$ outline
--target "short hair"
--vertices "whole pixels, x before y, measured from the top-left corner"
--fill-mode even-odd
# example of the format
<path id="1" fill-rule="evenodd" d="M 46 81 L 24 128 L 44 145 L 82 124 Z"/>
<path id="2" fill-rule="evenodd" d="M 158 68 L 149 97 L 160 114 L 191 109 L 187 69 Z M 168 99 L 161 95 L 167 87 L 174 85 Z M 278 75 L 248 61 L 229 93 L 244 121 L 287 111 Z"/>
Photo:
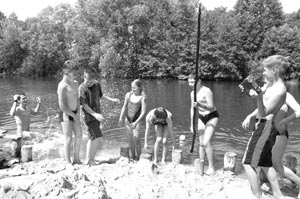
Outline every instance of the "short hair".
<path id="1" fill-rule="evenodd" d="M 79 70 L 79 69 L 76 63 L 74 63 L 76 62 L 72 60 L 67 60 L 63 65 L 63 67 L 62 71 L 64 75 L 65 74 L 72 72 L 70 71 L 75 71 Z"/>
<path id="2" fill-rule="evenodd" d="M 159 119 L 166 120 L 167 116 L 167 112 L 163 107 L 159 107 L 155 109 L 154 114 L 157 119 Z"/>
<path id="3" fill-rule="evenodd" d="M 98 72 L 97 71 L 94 67 L 87 67 L 83 69 L 83 73 L 84 72 L 88 74 L 93 77 L 96 77 Z"/>
<path id="4" fill-rule="evenodd" d="M 274 55 L 267 57 L 264 61 L 263 59 L 262 65 L 265 67 L 270 68 L 274 67 L 278 69 L 278 73 L 280 77 L 283 77 L 286 73 L 287 69 L 289 68 L 289 64 L 288 57 L 285 57 L 281 55 Z"/>

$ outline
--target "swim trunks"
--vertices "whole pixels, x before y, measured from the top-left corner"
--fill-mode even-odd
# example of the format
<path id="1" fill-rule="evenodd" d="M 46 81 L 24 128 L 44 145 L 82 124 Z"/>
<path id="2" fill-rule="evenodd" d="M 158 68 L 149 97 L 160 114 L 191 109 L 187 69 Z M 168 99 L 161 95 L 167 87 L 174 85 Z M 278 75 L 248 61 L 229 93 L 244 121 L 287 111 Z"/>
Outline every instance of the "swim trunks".
<path id="1" fill-rule="evenodd" d="M 102 137 L 102 135 L 100 127 L 100 122 L 97 120 L 94 120 L 86 122 L 86 124 L 88 128 L 88 135 L 89 139 L 93 140 L 97 138 Z"/>
<path id="2" fill-rule="evenodd" d="M 286 136 L 288 139 L 289 137 L 288 131 L 285 131 L 281 133 L 279 132 L 277 132 L 277 136 Z M 255 119 L 256 123 L 259 122 L 266 122 L 266 119 L 261 119 L 257 118 Z"/>
<path id="3" fill-rule="evenodd" d="M 59 118 L 60 122 L 74 121 L 74 118 L 72 116 L 68 115 L 68 119 L 64 118 L 64 113 L 61 111 L 59 114 Z M 77 114 L 78 110 L 77 109 L 71 112 L 75 113 L 73 114 Z"/>
<path id="4" fill-rule="evenodd" d="M 272 149 L 274 145 L 276 140 L 276 136 L 279 134 L 275 127 L 274 122 L 270 120 L 260 120 L 255 130 L 252 134 L 248 142 L 244 155 L 243 160 L 243 164 L 248 164 L 254 167 L 260 166 L 261 167 L 272 167 Z"/>
<path id="5" fill-rule="evenodd" d="M 219 114 L 217 110 L 215 111 L 214 111 L 206 115 L 199 114 L 199 118 L 204 124 L 205 126 L 206 124 L 209 120 L 210 120 L 214 118 L 219 118 Z"/>
<path id="6" fill-rule="evenodd" d="M 132 123 L 136 121 L 140 115 L 141 113 L 141 103 L 140 99 L 139 101 L 135 103 L 131 101 L 130 102 L 130 98 L 132 94 L 132 92 L 129 96 L 129 99 L 127 107 L 127 112 L 126 117 L 130 124 L 131 123 Z"/>
<path id="7" fill-rule="evenodd" d="M 154 111 L 154 115 L 152 119 L 151 120 L 152 124 L 155 125 L 160 125 L 164 126 L 167 125 L 167 119 L 168 115 L 166 110 L 160 107 L 158 108 Z M 160 111 L 158 110 L 159 108 L 160 110 Z"/>

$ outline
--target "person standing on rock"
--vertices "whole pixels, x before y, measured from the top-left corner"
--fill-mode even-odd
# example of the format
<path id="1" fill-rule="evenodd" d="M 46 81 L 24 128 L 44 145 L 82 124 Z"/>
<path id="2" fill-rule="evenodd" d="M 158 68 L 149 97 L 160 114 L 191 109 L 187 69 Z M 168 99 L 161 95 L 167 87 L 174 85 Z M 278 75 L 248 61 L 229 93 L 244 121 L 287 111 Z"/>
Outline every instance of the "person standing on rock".
<path id="1" fill-rule="evenodd" d="M 252 192 L 257 198 L 262 198 L 262 192 L 260 186 L 258 173 L 262 170 L 266 175 L 271 185 L 274 198 L 283 198 L 279 185 L 276 171 L 273 167 L 272 156 L 273 156 L 272 151 L 273 150 L 277 135 L 284 135 L 284 132 L 280 132 L 277 128 L 275 118 L 276 114 L 280 111 L 281 107 L 285 104 L 287 92 L 283 80 L 288 64 L 287 60 L 282 56 L 278 55 L 274 55 L 267 58 L 262 62 L 263 70 L 263 75 L 269 84 L 265 89 L 258 92 L 250 88 L 249 95 L 256 99 L 257 107 L 257 113 L 259 120 L 256 125 L 256 127 L 249 140 L 246 148 L 242 162 L 250 184 Z M 240 85 L 241 89 L 245 89 Z"/>
<path id="2" fill-rule="evenodd" d="M 37 104 L 35 108 L 34 109 L 30 108 L 27 107 L 27 98 L 26 94 L 23 93 L 14 95 L 14 101 L 10 111 L 10 115 L 14 117 L 16 122 L 17 128 L 17 134 L 16 139 L 12 140 L 17 143 L 16 149 L 15 150 L 15 154 L 16 158 L 20 158 L 21 156 L 22 139 L 23 135 L 22 131 L 30 131 L 31 115 L 36 115 L 39 111 L 41 102 L 41 98 L 37 96 Z"/>
<path id="3" fill-rule="evenodd" d="M 145 151 L 147 149 L 148 137 L 151 125 L 155 127 L 156 139 L 154 146 L 154 159 L 153 164 L 157 165 L 159 146 L 161 142 L 163 147 L 162 156 L 162 160 L 161 162 L 164 166 L 165 162 L 167 153 L 167 143 L 169 135 L 171 135 L 173 146 L 173 151 L 175 148 L 175 135 L 173 131 L 173 126 L 172 113 L 166 109 L 161 107 L 160 107 L 150 110 L 146 117 L 145 141 L 144 147 Z"/>
<path id="4" fill-rule="evenodd" d="M 79 86 L 80 100 L 80 104 L 82 105 L 82 109 L 84 113 L 84 121 L 88 128 L 88 139 L 86 151 L 86 157 L 85 164 L 90 165 L 95 165 L 95 157 L 99 143 L 100 145 L 102 135 L 100 127 L 100 123 L 104 121 L 104 118 L 100 112 L 100 99 L 103 99 L 117 103 L 120 103 L 120 100 L 115 98 L 111 98 L 105 95 L 103 95 L 102 90 L 100 84 L 96 79 L 97 71 L 93 68 L 85 68 L 83 74 L 84 82 Z"/>
<path id="5" fill-rule="evenodd" d="M 192 91 L 190 95 L 191 99 L 191 107 L 190 112 L 191 122 L 190 131 L 193 132 L 194 125 L 193 120 L 194 114 L 196 114 L 198 119 L 198 127 L 197 127 L 199 134 L 199 151 L 200 161 L 204 161 L 206 154 L 208 161 L 208 169 L 206 172 L 206 174 L 210 175 L 215 173 L 213 153 L 213 146 L 211 145 L 211 141 L 213 137 L 215 130 L 219 120 L 219 114 L 214 104 L 213 97 L 213 93 L 210 88 L 207 87 L 202 84 L 200 78 L 197 82 L 197 102 L 194 101 L 194 91 Z M 195 76 L 190 74 L 189 80 L 189 86 L 194 87 L 195 81 Z M 198 111 L 194 113 L 195 106 Z"/>
<path id="6" fill-rule="evenodd" d="M 142 119 L 144 118 L 146 111 L 146 95 L 143 89 L 142 82 L 141 80 L 137 79 L 131 83 L 131 91 L 126 94 L 124 104 L 122 108 L 119 120 L 119 125 L 120 127 L 123 123 L 126 116 L 125 125 L 126 123 L 126 131 L 128 136 L 129 144 L 131 151 L 131 153 L 133 160 L 139 160 L 141 154 L 140 133 L 139 134 Z"/>
<path id="7" fill-rule="evenodd" d="M 74 157 L 73 164 L 81 164 L 80 158 L 79 156 L 82 137 L 82 132 L 80 124 L 80 108 L 78 89 L 78 83 L 75 79 L 78 75 L 78 68 L 74 61 L 69 60 L 64 63 L 62 71 L 63 73 L 63 79 L 59 82 L 57 90 L 58 98 L 58 103 L 61 111 L 60 114 L 60 120 L 65 139 L 64 148 L 65 154 L 65 158 L 68 163 L 72 163 L 71 160 L 71 156 L 72 134 L 74 133 L 75 140 L 74 145 Z"/>

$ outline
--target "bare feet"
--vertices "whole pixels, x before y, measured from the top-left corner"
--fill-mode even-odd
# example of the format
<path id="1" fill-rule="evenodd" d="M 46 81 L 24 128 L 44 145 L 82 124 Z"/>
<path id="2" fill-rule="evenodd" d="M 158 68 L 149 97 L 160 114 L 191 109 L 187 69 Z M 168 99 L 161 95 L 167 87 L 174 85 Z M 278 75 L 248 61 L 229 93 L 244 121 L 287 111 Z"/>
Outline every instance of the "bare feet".
<path id="1" fill-rule="evenodd" d="M 83 163 L 79 160 L 74 160 L 73 163 L 73 165 L 77 164 L 81 164 Z"/>
<path id="2" fill-rule="evenodd" d="M 204 173 L 210 176 L 215 174 L 215 169 L 214 168 L 210 168 Z"/>

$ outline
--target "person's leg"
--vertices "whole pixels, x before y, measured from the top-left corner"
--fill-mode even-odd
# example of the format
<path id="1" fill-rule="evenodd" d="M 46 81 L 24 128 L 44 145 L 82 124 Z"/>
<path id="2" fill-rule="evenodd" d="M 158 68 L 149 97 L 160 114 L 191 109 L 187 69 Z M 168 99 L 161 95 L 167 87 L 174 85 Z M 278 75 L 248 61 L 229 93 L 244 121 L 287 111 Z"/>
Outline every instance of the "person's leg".
<path id="1" fill-rule="evenodd" d="M 283 198 L 283 196 L 280 189 L 277 177 L 277 174 L 274 168 L 272 167 L 262 167 L 262 168 L 266 175 L 269 181 L 272 188 L 273 195 L 274 197 L 279 199 Z"/>
<path id="2" fill-rule="evenodd" d="M 259 179 L 259 177 L 256 170 L 250 165 L 246 164 L 243 164 L 244 169 L 250 184 L 251 190 L 254 196 L 260 199 L 262 196 L 262 192 L 260 188 Z"/>
<path id="3" fill-rule="evenodd" d="M 199 119 L 198 121 L 198 125 L 199 141 L 199 155 L 200 161 L 204 161 L 205 157 L 205 149 L 203 144 L 204 138 L 204 134 L 205 126 L 203 122 Z"/>
<path id="4" fill-rule="evenodd" d="M 157 158 L 158 154 L 159 146 L 162 140 L 163 127 L 160 125 L 155 125 L 156 139 L 154 146 L 154 158 L 153 163 L 156 164 L 157 164 Z"/>
<path id="5" fill-rule="evenodd" d="M 87 142 L 86 149 L 86 158 L 84 164 L 90 164 L 91 158 L 92 154 L 91 156 L 92 153 L 91 152 L 92 139 L 89 138 Z"/>
<path id="6" fill-rule="evenodd" d="M 215 172 L 214 163 L 213 152 L 213 148 L 211 144 L 211 140 L 214 134 L 215 130 L 216 127 L 218 122 L 218 118 L 213 118 L 207 122 L 203 138 L 203 145 L 205 149 L 206 154 L 208 161 L 208 170 L 205 172 L 208 174 L 212 174 Z"/>
<path id="7" fill-rule="evenodd" d="M 82 132 L 81 127 L 79 122 L 72 122 L 74 135 L 75 136 L 74 149 L 74 159 L 73 164 L 81 164 L 80 157 L 79 158 L 81 144 L 82 138 Z"/>
<path id="8" fill-rule="evenodd" d="M 139 134 L 140 128 L 140 124 L 139 122 L 134 130 L 133 128 L 133 138 L 136 154 L 136 160 L 139 160 L 141 153 L 140 135 Z"/>
<path id="9" fill-rule="evenodd" d="M 162 164 L 166 164 L 165 163 L 167 152 L 167 146 L 168 148 L 167 142 L 169 135 L 169 128 L 168 126 L 164 126 L 163 129 L 163 134 L 162 143 L 163 147 L 162 160 Z"/>
<path id="10" fill-rule="evenodd" d="M 136 157 L 135 148 L 134 144 L 133 131 L 131 127 L 129 122 L 126 119 L 125 123 L 127 136 L 128 136 L 128 141 L 131 152 L 131 155 L 134 160 Z"/>
<path id="11" fill-rule="evenodd" d="M 287 145 L 288 139 L 285 135 L 282 136 L 278 136 L 277 135 L 275 144 L 272 150 L 272 160 L 274 169 L 282 175 L 282 176 L 287 178 L 291 180 L 296 183 L 300 190 L 300 177 L 297 175 L 290 169 L 289 168 L 282 165 L 282 159 Z M 298 198 L 300 197 L 300 191 L 299 189 L 299 193 Z"/>
<path id="12" fill-rule="evenodd" d="M 66 121 L 68 122 L 61 122 L 62 128 L 64 135 L 65 138 L 64 147 L 65 158 L 68 163 L 71 163 L 70 155 L 71 151 L 72 135 L 72 122 Z"/>

